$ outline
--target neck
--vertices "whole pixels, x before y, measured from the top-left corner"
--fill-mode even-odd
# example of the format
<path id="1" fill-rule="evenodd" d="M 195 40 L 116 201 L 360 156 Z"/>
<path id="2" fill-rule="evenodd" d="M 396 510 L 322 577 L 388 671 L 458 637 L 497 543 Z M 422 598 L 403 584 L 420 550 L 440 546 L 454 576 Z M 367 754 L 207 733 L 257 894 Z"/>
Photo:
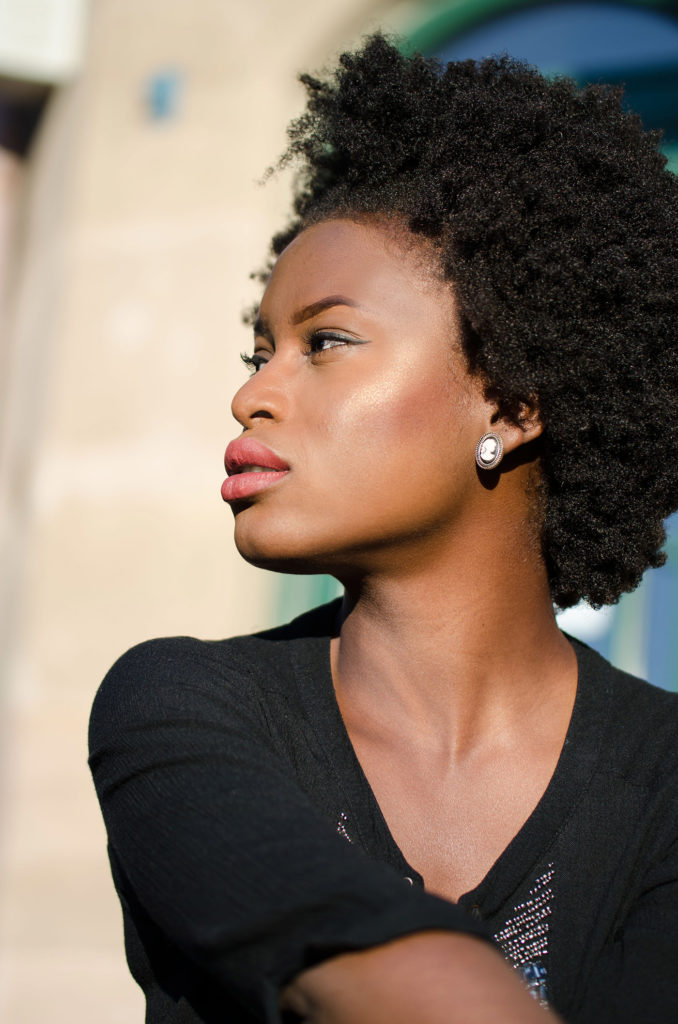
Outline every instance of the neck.
<path id="1" fill-rule="evenodd" d="M 333 674 L 341 712 L 358 727 L 411 738 L 415 743 L 432 744 L 460 753 L 501 737 L 555 711 L 568 716 L 576 686 L 576 662 L 572 648 L 557 628 L 542 560 L 526 530 L 508 528 L 505 520 L 501 530 L 487 530 L 489 540 L 457 536 L 447 551 L 439 549 L 422 570 L 420 559 L 399 560 L 399 567 L 368 574 L 347 585 L 340 636 L 333 643 Z"/>

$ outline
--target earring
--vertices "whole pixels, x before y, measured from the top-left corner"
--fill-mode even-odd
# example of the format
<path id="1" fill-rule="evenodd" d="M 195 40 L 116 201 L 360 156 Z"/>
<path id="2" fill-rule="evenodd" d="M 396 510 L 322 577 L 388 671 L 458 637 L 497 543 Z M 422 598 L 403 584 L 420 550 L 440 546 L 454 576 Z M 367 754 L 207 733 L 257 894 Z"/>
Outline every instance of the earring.
<path id="1" fill-rule="evenodd" d="M 501 436 L 493 432 L 489 432 L 482 435 L 475 449 L 475 457 L 478 467 L 484 470 L 489 470 L 498 466 L 502 459 L 503 455 L 503 442 Z"/>

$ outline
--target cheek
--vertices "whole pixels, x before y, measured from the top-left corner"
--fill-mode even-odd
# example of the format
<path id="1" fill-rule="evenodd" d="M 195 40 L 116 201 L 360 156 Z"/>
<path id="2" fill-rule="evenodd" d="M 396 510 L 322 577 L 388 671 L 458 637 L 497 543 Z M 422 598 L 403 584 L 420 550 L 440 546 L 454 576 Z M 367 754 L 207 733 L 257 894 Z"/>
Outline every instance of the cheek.
<path id="1" fill-rule="evenodd" d="M 413 471 L 415 467 L 432 459 L 446 458 L 449 449 L 458 450 L 468 412 L 464 394 L 452 386 L 445 371 L 435 375 L 419 366 L 407 365 L 357 388 L 340 402 L 327 406 L 332 409 L 324 424 L 327 437 L 338 457 L 349 459 L 358 467 L 367 463 L 384 471 L 390 464 L 400 472 L 403 459 Z"/>

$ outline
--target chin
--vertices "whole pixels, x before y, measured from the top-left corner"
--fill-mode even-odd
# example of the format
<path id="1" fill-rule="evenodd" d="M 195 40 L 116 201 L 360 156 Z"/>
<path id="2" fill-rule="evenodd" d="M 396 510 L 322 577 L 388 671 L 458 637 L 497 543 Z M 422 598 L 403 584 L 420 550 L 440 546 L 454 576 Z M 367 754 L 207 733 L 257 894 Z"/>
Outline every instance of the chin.
<path id="1" fill-rule="evenodd" d="M 290 555 L 283 554 L 271 555 L 267 553 L 245 551 L 238 547 L 238 551 L 245 561 L 258 568 L 274 572 L 297 575 L 309 575 L 317 573 L 324 573 L 326 569 L 314 567 L 313 563 Z"/>
<path id="2" fill-rule="evenodd" d="M 363 531 L 356 531 L 354 522 L 347 524 L 344 519 L 335 515 L 322 516 L 316 509 L 305 514 L 279 512 L 275 514 L 255 504 L 235 511 L 234 539 L 237 550 L 247 562 L 259 568 L 292 574 L 328 574 L 342 580 L 363 575 L 382 564 L 383 534 L 376 527 L 377 542 Z"/>
<path id="3" fill-rule="evenodd" d="M 234 537 L 236 548 L 245 561 L 257 567 L 273 571 L 294 574 L 311 574 L 329 571 L 328 558 L 313 550 L 307 539 L 300 535 L 298 531 L 287 531 L 279 524 L 277 529 L 256 529 L 242 520 L 242 514 L 236 518 Z"/>

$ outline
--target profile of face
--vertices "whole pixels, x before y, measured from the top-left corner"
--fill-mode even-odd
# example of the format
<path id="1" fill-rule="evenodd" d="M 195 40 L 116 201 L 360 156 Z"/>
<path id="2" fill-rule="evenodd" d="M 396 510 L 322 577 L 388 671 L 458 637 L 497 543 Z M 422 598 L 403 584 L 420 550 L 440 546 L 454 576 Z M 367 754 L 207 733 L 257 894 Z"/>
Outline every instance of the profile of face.
<path id="1" fill-rule="evenodd" d="M 477 473 L 474 454 L 479 437 L 493 427 L 494 406 L 486 397 L 481 380 L 469 374 L 460 345 L 458 316 L 452 287 L 437 275 L 425 243 L 385 225 L 334 219 L 310 227 L 295 238 L 278 259 L 265 292 L 255 326 L 254 373 L 234 397 L 232 409 L 244 436 L 228 446 L 226 461 L 230 476 L 222 492 L 235 513 L 235 540 L 240 553 L 251 563 L 275 569 L 334 572 L 340 577 L 413 558 L 433 556 L 462 533 L 489 497 Z"/>

